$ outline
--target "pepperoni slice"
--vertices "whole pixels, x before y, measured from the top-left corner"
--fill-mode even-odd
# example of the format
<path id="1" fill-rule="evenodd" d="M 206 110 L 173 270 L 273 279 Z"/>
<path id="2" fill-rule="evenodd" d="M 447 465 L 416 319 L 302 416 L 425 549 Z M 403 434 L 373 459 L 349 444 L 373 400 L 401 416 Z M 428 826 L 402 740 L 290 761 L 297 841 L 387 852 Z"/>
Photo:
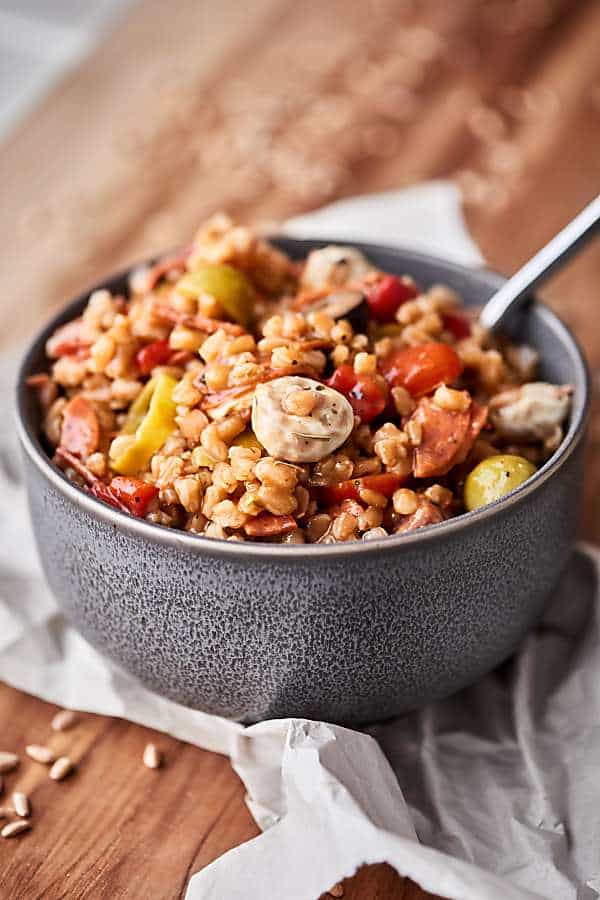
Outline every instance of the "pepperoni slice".
<path id="1" fill-rule="evenodd" d="M 180 312 L 162 304 L 156 304 L 153 308 L 153 314 L 159 319 L 202 331 L 211 334 L 219 330 L 223 330 L 228 334 L 234 336 L 239 336 L 247 333 L 246 329 L 240 325 L 235 323 L 227 322 L 197 314 L 190 314 Z"/>
<path id="2" fill-rule="evenodd" d="M 46 343 L 46 352 L 47 356 L 53 359 L 68 355 L 73 355 L 87 349 L 91 345 L 91 341 L 85 332 L 85 326 L 82 319 L 78 318 L 58 327 Z"/>
<path id="3" fill-rule="evenodd" d="M 454 464 L 457 456 L 468 434 L 471 421 L 471 411 L 450 411 L 437 406 L 430 398 L 422 398 L 412 417 L 422 425 L 422 439 L 420 445 L 414 450 L 414 475 L 418 478 L 436 477 L 447 473 Z"/>
<path id="4" fill-rule="evenodd" d="M 185 271 L 186 261 L 191 249 L 187 248 L 184 251 L 157 261 L 151 268 L 148 273 L 148 290 L 152 290 L 162 279 L 166 275 L 173 269 L 178 270 Z"/>
<path id="5" fill-rule="evenodd" d="M 94 409 L 89 401 L 83 395 L 75 395 L 67 404 L 64 409 L 60 442 L 60 446 L 73 454 L 85 459 L 97 449 L 100 436 L 100 428 L 98 418 Z"/>
<path id="6" fill-rule="evenodd" d="M 466 459 L 487 420 L 488 410 L 488 406 L 483 406 L 474 401 L 471 403 L 471 418 L 468 431 L 453 461 L 453 466 L 462 463 Z"/>
<path id="7" fill-rule="evenodd" d="M 403 533 L 421 528 L 426 526 L 444 521 L 444 516 L 439 508 L 425 497 L 419 497 L 419 507 L 413 514 L 406 516 L 394 533 Z"/>
<path id="8" fill-rule="evenodd" d="M 296 521 L 292 516 L 286 515 L 277 516 L 269 513 L 264 512 L 251 519 L 244 526 L 244 530 L 247 535 L 251 537 L 263 537 L 281 535 L 291 532 L 297 527 Z"/>
<path id="9" fill-rule="evenodd" d="M 109 485 L 99 479 L 98 479 L 90 485 L 89 492 L 95 497 L 101 500 L 114 508 L 126 513 L 130 512 L 129 508 L 122 502 L 118 498 Z"/>

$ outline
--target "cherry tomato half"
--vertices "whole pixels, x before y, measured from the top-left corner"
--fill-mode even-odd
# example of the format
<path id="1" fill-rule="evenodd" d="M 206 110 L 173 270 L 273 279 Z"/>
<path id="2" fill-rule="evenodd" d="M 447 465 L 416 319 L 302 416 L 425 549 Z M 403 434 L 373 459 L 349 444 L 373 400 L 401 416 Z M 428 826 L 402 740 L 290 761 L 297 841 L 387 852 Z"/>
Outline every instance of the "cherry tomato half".
<path id="1" fill-rule="evenodd" d="M 173 351 L 170 347 L 167 339 L 155 341 L 141 348 L 136 355 L 136 362 L 140 370 L 141 374 L 146 375 L 151 373 L 155 366 L 166 365 L 170 360 Z"/>
<path id="2" fill-rule="evenodd" d="M 463 363 L 454 349 L 446 344 L 433 342 L 396 351 L 381 360 L 379 365 L 386 379 L 391 386 L 403 386 L 413 396 L 419 396 L 429 393 L 442 384 L 454 382 L 463 371 Z"/>
<path id="3" fill-rule="evenodd" d="M 408 280 L 404 280 L 394 275 L 386 275 L 375 284 L 367 294 L 367 300 L 372 317 L 378 321 L 384 323 L 393 321 L 397 310 L 403 303 L 417 296 L 418 292 L 414 284 Z"/>
<path id="4" fill-rule="evenodd" d="M 392 497 L 395 491 L 407 481 L 407 477 L 388 472 L 339 482 L 319 489 L 319 495 L 326 504 L 338 504 L 345 500 L 360 500 L 360 490 L 369 489 L 382 494 L 388 498 Z"/>
<path id="5" fill-rule="evenodd" d="M 387 389 L 372 376 L 357 376 L 352 366 L 348 365 L 342 365 L 336 370 L 328 381 L 328 385 L 343 394 L 349 401 L 356 415 L 360 417 L 362 422 L 368 423 L 382 413 L 387 403 Z"/>
<path id="6" fill-rule="evenodd" d="M 442 316 L 444 328 L 451 332 L 456 340 L 461 340 L 470 336 L 471 334 L 471 326 L 469 321 L 465 316 L 453 313 L 446 313 Z"/>
<path id="7" fill-rule="evenodd" d="M 345 396 L 348 395 L 356 383 L 356 376 L 351 365 L 346 364 L 338 367 L 333 373 L 327 382 L 329 386 L 337 390 Z"/>

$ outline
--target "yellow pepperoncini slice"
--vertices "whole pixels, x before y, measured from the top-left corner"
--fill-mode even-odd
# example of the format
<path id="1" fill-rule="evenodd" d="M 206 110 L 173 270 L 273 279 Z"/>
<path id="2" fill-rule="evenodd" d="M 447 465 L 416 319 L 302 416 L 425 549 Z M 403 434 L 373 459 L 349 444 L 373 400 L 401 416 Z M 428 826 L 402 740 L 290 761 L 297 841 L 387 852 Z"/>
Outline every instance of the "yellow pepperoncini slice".
<path id="1" fill-rule="evenodd" d="M 111 458 L 111 467 L 120 474 L 131 475 L 146 468 L 151 458 L 160 448 L 175 429 L 176 405 L 172 398 L 173 391 L 177 383 L 176 379 L 165 373 L 161 373 L 150 380 L 132 405 L 121 433 L 136 435 L 133 443 L 116 457 Z"/>
<path id="2" fill-rule="evenodd" d="M 250 449 L 258 449 L 262 452 L 263 448 L 252 430 L 248 428 L 233 440 L 232 446 L 239 446 Z M 211 470 L 215 468 L 217 461 L 213 459 L 207 453 L 202 446 L 198 446 L 193 449 L 191 457 L 192 462 L 195 466 L 207 468 Z"/>
<path id="3" fill-rule="evenodd" d="M 262 453 L 263 447 L 259 441 L 254 432 L 251 428 L 248 428 L 233 440 L 232 445 L 235 446 L 240 446 L 249 449 L 259 449 Z"/>
<path id="4" fill-rule="evenodd" d="M 147 413 L 149 408 L 151 399 L 156 387 L 157 378 L 151 378 L 146 384 L 138 396 L 132 404 L 130 408 L 120 433 L 128 435 L 135 434 L 136 430 Z"/>
<path id="5" fill-rule="evenodd" d="M 246 327 L 251 323 L 254 313 L 255 292 L 253 286 L 244 274 L 231 266 L 223 264 L 204 264 L 182 276 L 175 286 L 176 292 L 190 298 L 197 298 L 202 294 L 209 294 L 216 300 L 230 318 Z"/>
<path id="6" fill-rule="evenodd" d="M 199 468 L 208 468 L 212 471 L 217 464 L 217 460 L 215 460 L 207 454 L 205 450 L 201 446 L 197 446 L 192 450 L 191 459 L 193 465 Z"/>

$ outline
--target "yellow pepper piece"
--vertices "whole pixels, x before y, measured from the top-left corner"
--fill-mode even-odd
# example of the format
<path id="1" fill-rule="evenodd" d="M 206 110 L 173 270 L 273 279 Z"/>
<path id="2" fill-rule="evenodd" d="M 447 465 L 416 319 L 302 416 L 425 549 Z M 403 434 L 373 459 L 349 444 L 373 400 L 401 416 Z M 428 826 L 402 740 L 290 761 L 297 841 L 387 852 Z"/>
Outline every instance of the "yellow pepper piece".
<path id="1" fill-rule="evenodd" d="M 253 430 L 248 428 L 237 437 L 231 444 L 235 446 L 240 446 L 249 449 L 259 449 L 262 453 L 263 447 L 262 445 L 258 440 Z"/>
<path id="2" fill-rule="evenodd" d="M 193 465 L 202 468 L 208 468 L 212 471 L 218 462 L 210 457 L 202 447 L 198 446 L 193 449 L 191 457 Z"/>
<path id="3" fill-rule="evenodd" d="M 252 285 L 243 273 L 229 265 L 221 264 L 205 264 L 192 271 L 185 274 L 175 285 L 176 292 L 190 298 L 197 298 L 202 294 L 209 294 L 218 302 L 228 316 L 235 321 L 245 326 L 249 325 L 253 319 L 255 295 Z"/>
<path id="4" fill-rule="evenodd" d="M 153 394 L 156 387 L 157 378 L 153 378 L 149 380 L 131 406 L 128 413 L 124 424 L 121 430 L 121 434 L 134 434 L 148 411 Z"/>
<path id="5" fill-rule="evenodd" d="M 211 472 L 215 468 L 217 461 L 211 458 L 201 446 L 198 446 L 193 449 L 191 459 L 193 464 L 198 467 L 210 468 Z M 247 429 L 232 442 L 232 446 L 241 446 L 250 449 L 258 449 L 262 452 L 263 448 L 256 437 L 252 429 Z"/>
<path id="6" fill-rule="evenodd" d="M 178 381 L 164 372 L 149 381 L 131 408 L 122 433 L 135 435 L 135 442 L 116 458 L 111 460 L 111 467 L 120 474 L 131 475 L 145 469 L 148 465 L 152 456 L 158 451 L 175 429 L 176 405 L 172 399 L 172 393 Z"/>

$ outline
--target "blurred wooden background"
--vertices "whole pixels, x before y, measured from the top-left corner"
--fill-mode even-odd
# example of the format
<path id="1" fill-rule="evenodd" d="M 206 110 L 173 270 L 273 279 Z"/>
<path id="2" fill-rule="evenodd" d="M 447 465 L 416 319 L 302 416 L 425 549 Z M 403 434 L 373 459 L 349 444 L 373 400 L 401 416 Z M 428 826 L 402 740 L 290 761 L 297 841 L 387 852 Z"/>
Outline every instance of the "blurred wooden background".
<path id="1" fill-rule="evenodd" d="M 339 0 L 254 0 L 250 6 L 230 0 L 180 0 L 175 4 L 144 0 L 0 147 L 0 348 L 21 342 L 51 310 L 113 268 L 184 241 L 206 214 L 222 208 L 254 223 L 272 222 L 342 196 L 392 188 L 431 178 L 452 177 L 461 186 L 469 225 L 491 267 L 509 274 L 600 190 L 600 4 L 595 0 L 372 0 L 354 4 Z M 4 886 L 11 898 L 106 897 L 181 897 L 188 874 L 256 831 L 242 802 L 242 788 L 225 760 L 166 739 L 174 765 L 148 788 L 137 775 L 145 733 L 135 726 L 89 716 L 78 732 L 86 772 L 66 790 L 57 820 L 47 813 L 44 829 L 0 849 Z M 542 292 L 544 297 L 572 326 L 589 356 L 596 389 L 600 383 L 600 247 L 596 243 Z M 2 743 L 16 745 L 43 732 L 50 714 L 43 704 L 4 688 L 0 693 Z M 600 418 L 597 397 L 590 437 L 584 534 L 600 540 L 599 465 Z M 347 884 L 345 897 L 413 898 L 419 894 L 386 869 L 371 869 Z M 165 855 L 164 822 L 174 803 L 177 795 L 177 848 Z M 98 820 L 110 801 L 110 822 L 120 840 L 108 840 Z M 41 810 L 49 787 L 41 783 L 33 798 Z"/>

